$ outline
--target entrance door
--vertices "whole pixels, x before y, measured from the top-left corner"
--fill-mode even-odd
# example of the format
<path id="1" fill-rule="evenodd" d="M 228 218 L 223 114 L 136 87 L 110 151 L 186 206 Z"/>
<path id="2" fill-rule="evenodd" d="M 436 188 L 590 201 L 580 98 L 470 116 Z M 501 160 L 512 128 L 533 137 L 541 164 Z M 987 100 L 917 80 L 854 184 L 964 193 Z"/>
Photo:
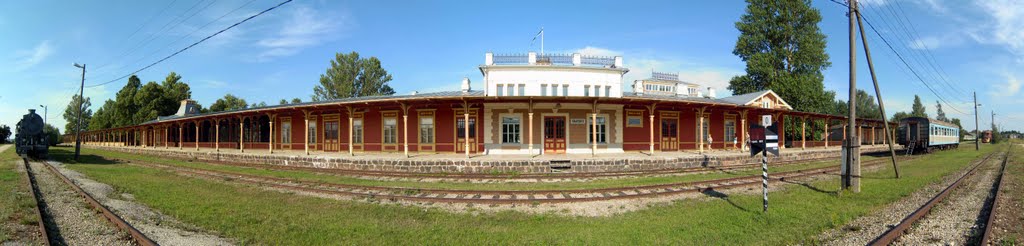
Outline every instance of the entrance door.
<path id="1" fill-rule="evenodd" d="M 559 116 L 549 116 L 544 118 L 544 153 L 566 153 L 565 122 L 565 117 Z"/>
<path id="2" fill-rule="evenodd" d="M 674 151 L 679 149 L 678 132 L 678 120 L 674 118 L 668 119 L 661 119 L 661 151 Z"/>
<path id="3" fill-rule="evenodd" d="M 468 140 L 470 147 L 470 152 L 476 152 L 476 123 L 475 125 L 476 118 L 471 115 L 468 126 L 469 130 L 469 137 L 466 136 L 466 123 L 464 117 L 457 117 L 456 120 L 457 127 L 456 128 L 456 143 L 455 148 L 456 152 L 461 153 L 465 152 L 466 143 Z"/>
<path id="4" fill-rule="evenodd" d="M 336 119 L 332 120 L 328 120 L 324 122 L 324 151 L 339 151 L 340 147 L 339 140 L 339 121 Z"/>

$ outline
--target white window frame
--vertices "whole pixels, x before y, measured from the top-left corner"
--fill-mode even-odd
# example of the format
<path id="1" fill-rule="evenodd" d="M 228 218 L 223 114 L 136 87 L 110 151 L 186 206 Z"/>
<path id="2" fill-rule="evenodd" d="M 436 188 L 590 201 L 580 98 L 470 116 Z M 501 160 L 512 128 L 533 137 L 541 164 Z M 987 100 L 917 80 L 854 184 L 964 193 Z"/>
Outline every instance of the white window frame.
<path id="1" fill-rule="evenodd" d="M 547 84 L 541 84 L 541 96 L 547 96 L 548 94 L 548 90 L 547 92 L 548 86 Z"/>
<path id="2" fill-rule="evenodd" d="M 504 89 L 504 85 L 502 84 L 497 84 L 496 87 L 496 96 L 503 96 Z"/>
<path id="3" fill-rule="evenodd" d="M 382 144 L 398 144 L 397 119 L 392 117 L 386 117 L 382 119 Z"/>
<path id="4" fill-rule="evenodd" d="M 420 116 L 418 122 L 419 120 L 419 144 L 434 144 L 436 140 L 434 135 L 435 133 L 435 122 L 433 116 Z M 424 122 L 425 120 L 429 120 L 429 125 Z"/>
<path id="5" fill-rule="evenodd" d="M 507 92 L 506 95 L 509 96 L 515 96 L 515 84 L 507 84 L 506 87 Z"/>
<path id="6" fill-rule="evenodd" d="M 522 116 L 517 114 L 502 114 L 500 118 L 501 119 L 500 123 L 501 127 L 500 131 L 502 144 L 522 144 Z M 515 122 L 506 122 L 506 119 L 513 120 Z"/>
<path id="7" fill-rule="evenodd" d="M 351 140 L 353 144 L 362 144 L 364 139 L 363 137 L 364 133 L 364 127 L 363 122 L 364 124 L 363 118 L 356 118 L 354 119 L 353 120 L 353 127 L 352 125 L 353 136 Z"/>
<path id="8" fill-rule="evenodd" d="M 309 140 L 308 144 L 316 144 L 317 142 L 317 137 L 316 139 L 317 133 L 317 122 L 316 120 L 312 120 L 311 119 L 309 127 L 308 125 L 309 137 L 308 135 Z"/>
<path id="9" fill-rule="evenodd" d="M 526 85 L 524 84 L 519 84 L 518 87 L 518 96 L 525 96 L 525 89 Z"/>
<path id="10" fill-rule="evenodd" d="M 585 85 L 584 92 L 584 97 L 589 97 L 590 95 L 590 90 L 591 86 L 589 85 Z"/>
<path id="11" fill-rule="evenodd" d="M 288 120 L 286 117 L 286 120 L 282 122 L 281 127 L 281 136 L 280 143 L 283 144 L 291 144 L 291 135 L 292 123 L 289 118 Z"/>
<path id="12" fill-rule="evenodd" d="M 563 91 L 562 89 L 563 95 L 564 96 L 568 96 L 569 94 L 569 86 L 568 84 L 564 84 L 563 86 L 562 84 Z"/>
<path id="13" fill-rule="evenodd" d="M 608 119 L 607 115 L 599 114 L 597 116 L 597 134 L 598 144 L 608 144 L 607 134 L 608 136 Z M 586 124 L 587 131 L 587 143 L 589 144 L 593 143 L 593 137 L 594 137 L 592 124 L 593 116 L 592 114 L 588 114 L 587 119 L 587 126 Z"/>

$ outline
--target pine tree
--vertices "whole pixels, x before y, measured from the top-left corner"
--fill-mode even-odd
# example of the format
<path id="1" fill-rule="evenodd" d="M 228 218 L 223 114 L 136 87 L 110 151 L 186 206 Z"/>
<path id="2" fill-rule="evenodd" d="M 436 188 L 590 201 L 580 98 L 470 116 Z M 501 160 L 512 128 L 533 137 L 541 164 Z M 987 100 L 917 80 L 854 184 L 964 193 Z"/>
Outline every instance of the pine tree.
<path id="1" fill-rule="evenodd" d="M 911 117 L 923 117 L 927 118 L 928 117 L 925 106 L 923 105 L 919 96 L 915 95 L 914 102 L 912 107 L 912 111 L 910 114 Z"/>

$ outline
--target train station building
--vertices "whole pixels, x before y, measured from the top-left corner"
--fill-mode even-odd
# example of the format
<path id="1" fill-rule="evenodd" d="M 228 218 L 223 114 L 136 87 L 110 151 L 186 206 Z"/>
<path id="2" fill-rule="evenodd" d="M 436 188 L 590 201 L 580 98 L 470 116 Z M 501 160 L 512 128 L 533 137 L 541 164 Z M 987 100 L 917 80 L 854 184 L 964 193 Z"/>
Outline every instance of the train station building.
<path id="1" fill-rule="evenodd" d="M 85 132 L 82 138 L 91 145 L 121 146 L 226 152 L 292 153 L 296 155 L 331 154 L 338 156 L 354 156 L 386 152 L 394 154 L 433 154 L 462 155 L 473 158 L 481 156 L 514 156 L 528 158 L 571 155 L 594 156 L 641 153 L 649 156 L 680 152 L 703 154 L 710 150 L 743 153 L 747 139 L 746 127 L 770 115 L 778 124 L 781 133 L 787 121 L 799 122 L 801 139 L 779 139 L 793 148 L 839 146 L 844 137 L 830 136 L 827 129 L 845 124 L 845 117 L 794 111 L 793 107 L 771 90 L 718 98 L 714 89 L 702 87 L 699 81 L 682 81 L 677 74 L 652 72 L 649 78 L 632 81 L 623 81 L 629 69 L 623 66 L 623 58 L 574 54 L 541 54 L 530 52 L 523 54 L 485 54 L 479 70 L 483 76 L 482 88 L 472 88 L 468 78 L 463 78 L 461 90 L 455 91 L 350 98 L 199 114 L 195 101 L 183 100 L 177 113 L 133 126 Z M 881 121 L 863 118 L 860 124 L 864 144 L 884 144 Z M 807 129 L 808 122 L 825 122 L 823 129 Z M 74 142 L 73 135 L 64 141 Z"/>

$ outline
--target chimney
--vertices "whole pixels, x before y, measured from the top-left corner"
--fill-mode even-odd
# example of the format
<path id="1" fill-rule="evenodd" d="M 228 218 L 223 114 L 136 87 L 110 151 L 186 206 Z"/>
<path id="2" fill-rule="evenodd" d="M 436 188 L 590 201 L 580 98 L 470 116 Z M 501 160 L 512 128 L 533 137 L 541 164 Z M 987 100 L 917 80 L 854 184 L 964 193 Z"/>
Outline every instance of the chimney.
<path id="1" fill-rule="evenodd" d="M 716 98 L 716 94 L 714 89 L 712 87 L 708 87 L 707 90 L 708 91 L 707 96 L 709 98 Z"/>
<path id="2" fill-rule="evenodd" d="M 489 52 L 488 51 L 485 55 L 485 65 L 494 65 L 493 62 L 493 53 Z"/>
<path id="3" fill-rule="evenodd" d="M 461 88 L 462 92 L 465 93 L 469 93 L 467 92 L 471 91 L 470 83 L 470 79 L 468 77 L 464 77 L 462 81 Z"/>

